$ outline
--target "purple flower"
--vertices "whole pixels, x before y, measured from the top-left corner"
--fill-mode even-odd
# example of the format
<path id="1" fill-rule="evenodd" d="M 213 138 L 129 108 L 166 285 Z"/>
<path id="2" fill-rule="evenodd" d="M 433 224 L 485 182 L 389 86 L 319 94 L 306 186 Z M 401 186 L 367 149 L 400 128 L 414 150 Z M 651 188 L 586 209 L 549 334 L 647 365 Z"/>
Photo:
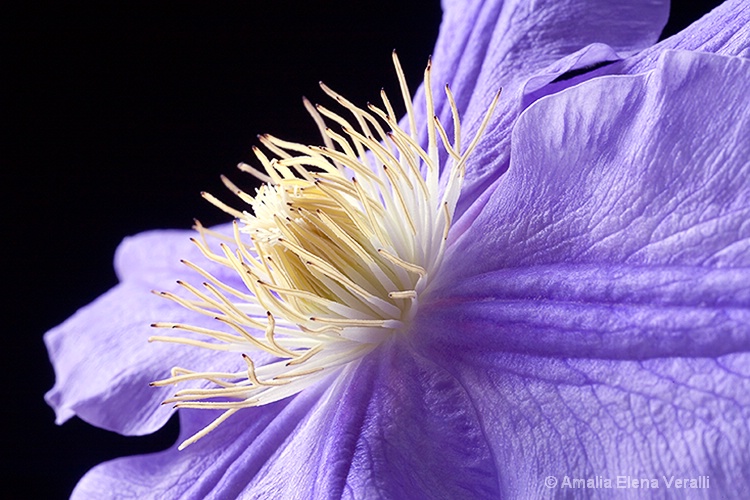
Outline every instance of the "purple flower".
<path id="1" fill-rule="evenodd" d="M 265 168 L 274 183 L 253 196 L 251 214 L 236 213 L 240 225 L 201 231 L 207 242 L 192 246 L 185 231 L 156 231 L 125 239 L 115 258 L 120 284 L 45 336 L 58 381 L 47 397 L 62 422 L 74 415 L 101 427 L 136 436 L 159 429 L 173 412 L 165 398 L 190 409 L 180 411 L 181 441 L 197 436 L 221 414 L 229 418 L 188 448 L 101 463 L 81 480 L 74 497 L 292 497 L 479 498 L 565 496 L 566 481 L 592 480 L 593 487 L 654 480 L 661 489 L 674 488 L 676 477 L 696 480 L 696 497 L 738 497 L 750 487 L 750 121 L 750 12 L 741 1 L 729 1 L 678 36 L 652 46 L 666 18 L 666 6 L 658 2 L 569 2 L 444 2 L 445 15 L 431 70 L 432 92 L 417 91 L 412 120 L 401 121 L 405 134 L 381 135 L 364 115 L 345 102 L 349 147 L 369 146 L 369 155 L 335 153 L 348 147 L 330 132 L 327 149 L 298 148 L 269 137 L 263 143 L 282 157 Z M 340 164 L 358 183 L 304 170 L 286 175 L 285 169 L 303 166 L 283 150 L 321 167 L 321 157 Z M 169 337 L 192 345 L 148 341 L 153 323 L 187 332 Z M 449 95 L 437 90 L 448 81 L 462 121 L 461 148 L 457 148 Z M 372 175 L 351 159 L 369 157 Z M 504 93 L 493 113 L 490 102 L 501 85 Z M 210 285 L 190 292 L 179 280 Z M 232 246 L 226 253 L 213 242 L 224 238 Z M 571 69 L 598 67 L 569 79 Z M 147 293 L 162 289 L 172 301 Z M 603 488 L 582 493 L 609 496 Z M 427 149 L 412 159 L 418 142 Z M 482 137 L 471 153 L 471 138 Z"/>

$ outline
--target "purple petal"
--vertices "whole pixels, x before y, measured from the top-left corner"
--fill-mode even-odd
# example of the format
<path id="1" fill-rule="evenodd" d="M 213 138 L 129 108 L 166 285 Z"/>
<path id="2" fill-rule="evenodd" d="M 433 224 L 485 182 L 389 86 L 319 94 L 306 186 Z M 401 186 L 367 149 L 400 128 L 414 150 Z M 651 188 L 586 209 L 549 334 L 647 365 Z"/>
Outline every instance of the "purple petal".
<path id="1" fill-rule="evenodd" d="M 750 182 L 750 155 L 747 88 L 750 77 L 750 61 L 706 54 L 671 52 L 665 54 L 658 70 L 650 75 L 599 78 L 537 102 L 520 118 L 514 136 L 513 164 L 471 227 L 456 227 L 460 236 L 451 248 L 438 288 L 421 308 L 414 334 L 427 344 L 438 343 L 451 350 L 465 344 L 471 349 L 562 356 L 638 359 L 662 356 L 716 356 L 750 349 Z"/>
<path id="2" fill-rule="evenodd" d="M 153 230 L 126 237 L 118 247 L 115 256 L 115 270 L 120 281 L 136 281 L 152 287 L 161 287 L 178 279 L 197 275 L 181 263 L 181 259 L 192 261 L 222 280 L 234 283 L 240 282 L 235 272 L 227 267 L 213 263 L 204 257 L 190 239 L 200 237 L 196 231 L 180 230 Z M 232 224 L 224 224 L 210 229 L 228 235 L 232 234 Z"/>
<path id="3" fill-rule="evenodd" d="M 286 439 L 295 433 L 297 427 L 322 395 L 320 389 L 312 388 L 297 396 L 265 406 L 235 414 L 204 438 L 180 451 L 174 446 L 166 451 L 150 455 L 125 457 L 100 464 L 85 475 L 76 487 L 72 499 L 95 499 L 112 497 L 115 491 L 117 498 L 205 498 L 209 496 L 224 498 L 234 498 L 273 455 Z M 210 423 L 220 413 L 207 410 L 180 410 L 181 429 L 179 443 Z"/>
<path id="4" fill-rule="evenodd" d="M 636 76 L 598 78 L 536 102 L 520 118 L 514 132 L 511 168 L 497 183 L 483 209 L 472 222 L 467 216 L 454 229 L 454 240 L 441 278 L 447 285 L 488 271 L 560 263 L 616 263 L 637 266 L 663 265 L 717 267 L 750 266 L 750 186 L 748 182 L 750 147 L 749 99 L 750 60 L 689 52 L 666 52 L 655 72 Z"/>
<path id="5" fill-rule="evenodd" d="M 750 57 L 750 9 L 746 0 L 728 0 L 681 32 L 652 46 L 633 56 L 600 71 L 602 74 L 619 73 L 628 73 L 633 74 L 645 71 L 655 67 L 659 57 L 664 51 L 672 49 L 700 51 L 730 56 Z"/>
<path id="6" fill-rule="evenodd" d="M 245 363 L 239 355 L 157 342 L 149 343 L 148 338 L 158 333 L 148 325 L 156 321 L 175 322 L 187 321 L 198 326 L 214 327 L 213 322 L 150 293 L 147 289 L 132 283 L 121 283 L 45 335 L 45 341 L 56 375 L 55 385 L 44 397 L 55 410 L 58 425 L 75 415 L 96 426 L 128 435 L 141 435 L 155 431 L 167 421 L 173 411 L 160 403 L 174 393 L 174 387 L 150 388 L 150 382 L 168 377 L 170 368 L 177 366 L 198 370 L 216 369 L 217 365 L 223 370 L 241 370 Z"/>
<path id="7" fill-rule="evenodd" d="M 563 496 L 578 490 L 559 488 L 565 478 L 609 478 L 614 485 L 619 475 L 658 480 L 659 491 L 618 490 L 648 495 L 668 491 L 666 481 L 674 477 L 696 478 L 709 475 L 709 489 L 689 490 L 697 498 L 742 498 L 750 487 L 750 356 L 746 353 L 711 359 L 661 358 L 641 362 L 540 358 L 531 356 L 490 353 L 466 356 L 454 351 L 440 358 L 466 389 L 480 414 L 487 442 L 491 446 L 502 489 L 498 498 Z M 617 488 L 584 490 L 607 499 Z M 548 475 L 558 479 L 558 489 L 549 490 L 543 482 Z"/>
<path id="8" fill-rule="evenodd" d="M 400 350 L 394 350 L 380 358 L 372 390 L 347 481 L 349 496 L 373 498 L 498 498 L 497 489 L 499 481 L 485 436 L 481 429 L 481 415 L 476 413 L 473 403 L 462 386 L 451 376 L 445 366 L 435 364 L 420 355 Z"/>
<path id="9" fill-rule="evenodd" d="M 421 307 L 413 335 L 428 348 L 449 351 L 488 352 L 509 352 L 534 355 L 618 359 L 644 359 L 668 356 L 717 356 L 735 352 L 750 351 L 750 268 L 707 268 L 683 266 L 641 266 L 590 264 L 556 264 L 499 270 L 463 280 L 442 297 Z"/>
<path id="10" fill-rule="evenodd" d="M 436 102 L 436 114 L 444 124 L 450 123 L 450 112 L 442 91 L 443 84 L 450 84 L 465 125 L 464 144 L 473 136 L 493 96 L 500 88 L 504 89 L 503 98 L 469 167 L 458 211 L 459 215 L 493 179 L 507 168 L 510 131 L 518 115 L 529 102 L 523 99 L 527 81 L 533 77 L 537 88 L 567 71 L 614 59 L 614 52 L 629 52 L 645 48 L 656 41 L 667 19 L 668 2 L 648 1 L 623 2 L 570 0 L 566 1 L 551 0 L 538 2 L 444 2 L 444 16 L 434 54 L 432 77 Z M 580 51 L 591 44 L 610 45 L 607 51 L 591 51 L 553 69 L 549 68 L 560 59 Z M 414 97 L 419 123 L 426 121 L 423 88 Z"/>
<path id="11" fill-rule="evenodd" d="M 503 496 L 550 494 L 544 483 L 545 476 L 583 478 L 628 476 L 658 480 L 663 491 L 666 478 L 710 476 L 710 496 L 735 499 L 750 487 L 750 353 L 750 182 L 750 132 L 748 92 L 750 60 L 705 54 L 668 51 L 652 74 L 599 78 L 538 101 L 521 116 L 514 131 L 512 164 L 471 224 L 461 221 L 440 281 L 421 307 L 412 332 L 415 347 L 451 372 L 466 389 L 477 410 L 494 457 Z"/>
<path id="12" fill-rule="evenodd" d="M 157 342 L 149 343 L 147 338 L 160 333 L 149 326 L 155 322 L 185 322 L 193 325 L 217 328 L 214 321 L 185 309 L 172 302 L 151 293 L 154 288 L 160 291 L 179 291 L 174 281 L 177 277 L 192 278 L 197 284 L 204 279 L 178 262 L 181 257 L 192 257 L 198 263 L 198 251 L 187 239 L 195 233 L 186 231 L 153 231 L 126 239 L 117 251 L 116 266 L 122 282 L 45 335 L 45 341 L 56 375 L 55 385 L 46 395 L 47 402 L 55 409 L 59 424 L 76 415 L 94 425 L 128 435 L 148 434 L 161 427 L 173 411 L 159 403 L 174 393 L 174 387 L 149 388 L 149 382 L 169 377 L 169 370 L 175 366 L 198 370 L 214 369 L 218 366 L 225 370 L 240 369 L 245 365 L 239 355 Z M 216 266 L 209 266 L 210 270 L 230 283 L 239 279 Z"/>
<path id="13" fill-rule="evenodd" d="M 443 368 L 398 348 L 385 346 L 331 383 L 326 381 L 290 399 L 263 407 L 244 410 L 233 416 L 202 440 L 178 453 L 174 448 L 156 455 L 124 458 L 100 465 L 88 473 L 76 489 L 75 498 L 97 498 L 109 491 L 127 492 L 137 498 L 166 497 L 190 498 L 254 496 L 264 498 L 336 498 L 354 496 L 401 498 L 405 496 L 457 498 L 492 497 L 496 493 L 497 481 L 490 454 L 472 405 L 464 390 Z M 199 410 L 181 412 L 183 439 L 212 419 Z"/>
<path id="14" fill-rule="evenodd" d="M 302 421 L 293 438 L 287 441 L 247 486 L 243 494 L 269 498 L 338 498 L 342 497 L 391 498 L 458 498 L 493 497 L 497 482 L 490 455 L 472 406 L 463 389 L 444 369 L 398 347 L 383 346 L 348 375 L 341 376 L 316 408 Z"/>
<path id="15" fill-rule="evenodd" d="M 556 61 L 593 43 L 607 44 L 616 51 L 632 51 L 646 48 L 656 41 L 667 19 L 668 2 L 641 1 L 621 3 L 575 0 L 522 2 L 444 2 L 444 16 L 433 56 L 433 80 L 439 87 L 448 82 L 453 87 L 458 107 L 463 110 L 471 108 L 471 101 L 481 101 L 473 105 L 480 114 L 499 87 L 511 82 L 525 79 Z"/>

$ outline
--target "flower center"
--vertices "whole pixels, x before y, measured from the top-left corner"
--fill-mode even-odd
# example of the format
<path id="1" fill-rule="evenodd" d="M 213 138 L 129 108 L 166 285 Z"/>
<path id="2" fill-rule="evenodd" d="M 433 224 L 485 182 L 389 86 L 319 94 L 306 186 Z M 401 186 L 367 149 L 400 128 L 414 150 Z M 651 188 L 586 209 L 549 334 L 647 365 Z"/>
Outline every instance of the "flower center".
<path id="1" fill-rule="evenodd" d="M 461 151 L 459 115 L 448 86 L 445 93 L 452 111 L 454 143 L 434 114 L 429 63 L 425 75 L 428 147 L 426 151 L 418 144 L 416 123 L 404 75 L 394 51 L 394 62 L 407 112 L 410 132 L 399 127 L 389 99 L 381 92 L 384 110 L 372 105 L 363 111 L 321 83 L 323 90 L 349 112 L 356 126 L 340 115 L 304 101 L 321 132 L 326 146 L 305 146 L 266 135 L 259 139 L 273 158 L 257 148 L 253 150 L 264 170 L 240 163 L 240 168 L 266 183 L 251 197 L 222 176 L 222 180 L 253 212 L 237 210 L 204 192 L 204 198 L 234 217 L 233 236 L 220 235 L 197 224 L 200 239 L 193 240 L 208 259 L 235 270 L 244 285 L 238 289 L 220 281 L 199 266 L 184 262 L 205 277 L 204 290 L 179 282 L 192 296 L 188 299 L 166 292 L 159 293 L 187 308 L 215 318 L 226 329 L 216 330 L 175 323 L 155 323 L 154 327 L 176 329 L 204 336 L 205 341 L 191 337 L 155 336 L 149 340 L 181 343 L 209 349 L 240 352 L 248 368 L 240 372 L 197 372 L 175 366 L 170 377 L 151 384 L 159 386 L 201 379 L 210 383 L 211 387 L 183 389 L 165 402 L 181 408 L 205 408 L 225 410 L 214 422 L 181 444 L 180 449 L 196 441 L 240 409 L 271 403 L 292 395 L 365 356 L 388 338 L 405 333 L 417 310 L 419 298 L 441 266 L 447 237 L 464 176 L 464 164 L 480 138 L 499 96 L 498 92 L 475 136 L 465 151 Z M 261 350 L 270 355 L 271 361 L 257 367 L 253 360 Z M 438 143 L 447 151 L 447 164 L 441 170 Z M 326 126 L 326 119 L 339 127 L 341 134 Z M 215 250 L 208 241 L 222 241 Z M 439 184 L 440 170 L 446 178 Z"/>

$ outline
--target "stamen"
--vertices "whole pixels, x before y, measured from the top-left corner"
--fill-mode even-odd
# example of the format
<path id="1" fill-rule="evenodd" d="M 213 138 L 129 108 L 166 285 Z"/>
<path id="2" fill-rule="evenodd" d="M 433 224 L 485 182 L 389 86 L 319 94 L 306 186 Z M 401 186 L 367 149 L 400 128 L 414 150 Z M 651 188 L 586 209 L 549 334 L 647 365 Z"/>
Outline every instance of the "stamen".
<path id="1" fill-rule="evenodd" d="M 247 379 L 257 386 L 266 386 L 283 385 L 289 383 L 288 381 L 270 380 L 272 381 L 260 381 L 256 375 L 254 363 L 250 357 L 243 353 L 242 356 L 244 360 L 248 366 L 247 373 Z"/>
<path id="2" fill-rule="evenodd" d="M 221 210 L 236 218 L 240 218 L 245 217 L 243 213 L 225 204 L 209 193 L 205 192 L 201 192 L 202 197 L 215 206 Z"/>
<path id="3" fill-rule="evenodd" d="M 203 437 L 208 434 L 240 409 L 239 407 L 228 410 L 200 431 L 195 434 L 191 437 L 182 442 L 178 447 L 180 451 L 184 449 L 189 445 L 194 443 Z"/>
<path id="4" fill-rule="evenodd" d="M 460 119 L 457 110 L 454 97 L 450 88 L 447 83 L 445 86 L 445 92 L 451 109 L 452 119 L 454 126 L 454 144 L 453 148 L 456 153 L 460 155 Z"/>
<path id="5" fill-rule="evenodd" d="M 334 148 L 332 141 L 327 137 L 325 132 L 327 127 L 321 115 L 316 108 L 307 98 L 303 97 L 303 104 L 306 109 L 315 122 L 322 137 L 326 146 L 332 149 Z M 342 168 L 338 165 L 336 165 L 337 168 Z"/>
<path id="6" fill-rule="evenodd" d="M 379 254 L 395 264 L 408 271 L 417 274 L 421 277 L 428 275 L 426 269 L 420 266 L 405 261 L 381 248 L 377 250 Z"/>
<path id="7" fill-rule="evenodd" d="M 251 174 L 258 179 L 265 183 L 273 183 L 273 179 L 259 170 L 255 168 L 250 165 L 241 162 L 237 166 L 240 171 Z"/>
<path id="8" fill-rule="evenodd" d="M 324 146 L 306 146 L 267 135 L 258 136 L 263 149 L 254 146 L 253 152 L 263 170 L 240 162 L 238 168 L 266 183 L 253 194 L 244 191 L 223 175 L 220 179 L 246 208 L 237 209 L 207 193 L 201 193 L 209 202 L 236 219 L 229 235 L 194 224 L 199 236 L 191 240 L 207 260 L 232 270 L 237 277 L 235 284 L 224 283 L 216 274 L 184 259 L 182 264 L 204 278 L 202 289 L 178 280 L 184 293 L 156 293 L 190 310 L 215 319 L 221 330 L 163 321 L 151 326 L 187 335 L 153 335 L 148 341 L 168 342 L 205 349 L 240 353 L 247 368 L 236 373 L 216 369 L 203 372 L 174 367 L 167 378 L 152 383 L 153 387 L 199 381 L 208 385 L 180 390 L 164 402 L 179 408 L 223 410 L 219 417 L 180 445 L 180 450 L 206 435 L 240 409 L 268 404 L 289 397 L 357 362 L 387 339 L 407 334 L 417 310 L 420 294 L 439 272 L 465 172 L 466 161 L 478 143 L 499 97 L 497 93 L 469 146 L 462 152 L 459 117 L 454 97 L 446 85 L 445 92 L 453 123 L 453 140 L 435 115 L 430 62 L 424 74 L 427 145 L 420 145 L 414 108 L 402 68 L 394 51 L 393 60 L 406 111 L 408 132 L 399 127 L 390 99 L 381 91 L 384 110 L 370 104 L 362 109 L 321 83 L 322 90 L 350 114 L 349 119 L 303 98 L 303 103 L 322 135 Z M 258 351 L 274 358 L 259 367 L 252 357 Z M 439 147 L 445 151 L 446 165 L 440 165 Z"/>
<path id="9" fill-rule="evenodd" d="M 407 115 L 409 123 L 409 128 L 411 136 L 416 140 L 417 136 L 416 122 L 414 116 L 414 112 L 412 104 L 411 95 L 405 77 L 403 70 L 401 66 L 395 50 L 392 53 L 392 57 L 399 83 L 402 97 L 407 111 Z M 425 89 L 427 93 L 431 93 L 431 88 L 426 84 Z M 395 114 L 391 111 L 390 116 L 395 118 Z"/>

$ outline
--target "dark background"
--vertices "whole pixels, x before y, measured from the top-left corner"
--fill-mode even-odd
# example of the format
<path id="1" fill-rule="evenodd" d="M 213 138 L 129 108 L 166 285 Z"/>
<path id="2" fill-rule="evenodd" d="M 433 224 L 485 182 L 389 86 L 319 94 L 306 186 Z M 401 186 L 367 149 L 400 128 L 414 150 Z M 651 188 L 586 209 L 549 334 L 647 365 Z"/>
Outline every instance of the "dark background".
<path id="1" fill-rule="evenodd" d="M 437 34 L 441 11 L 437 2 L 361 1 L 297 2 L 108 2 L 104 5 L 28 3 L 21 9 L 3 8 L 2 22 L 2 151 L 2 262 L 5 288 L 3 346 L 3 490 L 22 488 L 24 498 L 66 498 L 79 478 L 96 463 L 119 456 L 165 449 L 177 439 L 176 421 L 151 437 L 126 438 L 90 426 L 75 418 L 61 427 L 54 426 L 54 415 L 41 398 L 54 381 L 41 335 L 117 283 L 111 264 L 115 248 L 124 236 L 155 228 L 189 228 L 194 217 L 209 225 L 228 218 L 199 197 L 200 190 L 226 194 L 218 176 L 224 173 L 241 180 L 236 163 L 253 160 L 251 150 L 256 134 L 266 132 L 299 142 L 318 143 L 317 130 L 300 103 L 302 94 L 317 102 L 327 99 L 316 85 L 320 79 L 359 105 L 376 99 L 382 86 L 397 96 L 389 51 L 397 48 L 409 80 L 415 89 Z M 678 2 L 664 35 L 674 33 L 719 2 Z"/>

